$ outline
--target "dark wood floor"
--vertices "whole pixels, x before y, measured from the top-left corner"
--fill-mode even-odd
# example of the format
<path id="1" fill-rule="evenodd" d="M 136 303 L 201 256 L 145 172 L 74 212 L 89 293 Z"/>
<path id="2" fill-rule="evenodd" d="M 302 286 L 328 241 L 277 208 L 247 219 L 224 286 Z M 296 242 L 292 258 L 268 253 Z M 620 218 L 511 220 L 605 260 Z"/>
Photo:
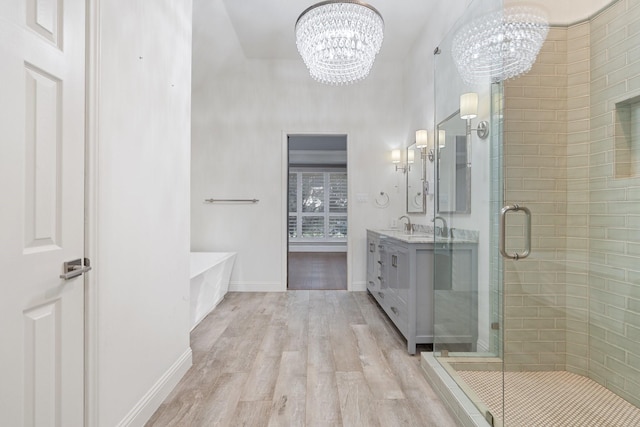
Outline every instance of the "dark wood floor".
<path id="1" fill-rule="evenodd" d="M 347 290 L 347 253 L 297 252 L 289 252 L 288 259 L 288 289 L 293 290 Z"/>
<path id="2" fill-rule="evenodd" d="M 329 291 L 291 291 L 282 293 L 229 293 L 221 303 L 191 334 L 194 365 L 146 425 L 155 427 L 170 426 L 271 426 L 302 427 L 306 426 L 455 427 L 454 422 L 421 373 L 418 356 L 410 356 L 406 351 L 406 343 L 369 295 L 363 292 Z"/>

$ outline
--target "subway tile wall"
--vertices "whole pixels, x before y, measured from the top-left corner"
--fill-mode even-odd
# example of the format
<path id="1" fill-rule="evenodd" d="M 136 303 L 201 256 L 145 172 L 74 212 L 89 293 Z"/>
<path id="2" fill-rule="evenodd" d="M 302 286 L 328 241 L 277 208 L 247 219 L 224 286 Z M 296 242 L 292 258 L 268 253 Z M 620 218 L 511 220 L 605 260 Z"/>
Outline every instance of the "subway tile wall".
<path id="1" fill-rule="evenodd" d="M 640 407 L 640 250 L 640 172 L 636 166 L 639 162 L 640 140 L 622 134 L 619 124 L 619 106 L 640 97 L 640 3 L 636 0 L 620 0 L 591 21 L 590 136 L 588 146 L 588 161 L 590 270 L 588 275 L 589 319 L 589 376 L 636 405 Z"/>

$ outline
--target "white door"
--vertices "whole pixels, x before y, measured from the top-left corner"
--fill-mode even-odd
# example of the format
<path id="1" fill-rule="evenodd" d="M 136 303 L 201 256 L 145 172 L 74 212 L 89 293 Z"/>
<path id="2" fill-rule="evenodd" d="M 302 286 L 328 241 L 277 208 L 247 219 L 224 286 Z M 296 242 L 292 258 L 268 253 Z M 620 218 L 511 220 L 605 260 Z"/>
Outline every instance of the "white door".
<path id="1" fill-rule="evenodd" d="M 61 278 L 63 262 L 84 256 L 84 144 L 85 0 L 0 0 L 0 231 L 0 411 L 0 426 L 83 426 L 84 296 L 84 275 L 66 281 Z"/>

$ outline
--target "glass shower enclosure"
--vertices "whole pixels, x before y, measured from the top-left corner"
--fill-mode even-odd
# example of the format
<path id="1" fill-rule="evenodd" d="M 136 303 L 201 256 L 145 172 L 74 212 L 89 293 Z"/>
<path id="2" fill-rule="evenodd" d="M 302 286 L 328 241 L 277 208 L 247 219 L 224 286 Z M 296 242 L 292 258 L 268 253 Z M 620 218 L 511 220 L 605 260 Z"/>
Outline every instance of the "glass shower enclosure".
<path id="1" fill-rule="evenodd" d="M 435 53 L 435 121 L 438 137 L 435 263 L 434 272 L 434 358 L 473 404 L 476 412 L 489 425 L 521 426 L 548 425 L 640 426 L 640 189 L 640 3 L 617 0 L 598 13 L 576 24 L 552 27 L 531 71 L 510 80 L 466 84 L 457 72 L 452 53 L 452 42 L 460 28 L 492 11 L 505 10 L 501 0 L 475 0 Z M 465 114 L 467 93 L 477 94 L 477 116 Z M 489 135 L 480 130 L 485 120 Z"/>

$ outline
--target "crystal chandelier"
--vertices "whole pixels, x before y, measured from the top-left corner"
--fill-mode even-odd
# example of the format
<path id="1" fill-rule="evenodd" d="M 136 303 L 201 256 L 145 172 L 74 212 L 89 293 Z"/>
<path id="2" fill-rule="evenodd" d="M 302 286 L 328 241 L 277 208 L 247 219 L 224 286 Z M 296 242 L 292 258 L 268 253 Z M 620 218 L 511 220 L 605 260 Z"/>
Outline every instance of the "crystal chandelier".
<path id="1" fill-rule="evenodd" d="M 356 0 L 335 1 L 331 0 L 316 4 L 303 11 L 295 24 L 296 44 L 299 52 L 312 77 L 319 82 L 336 85 L 349 84 L 362 79 L 368 75 L 383 41 L 384 22 L 380 14 L 374 7 Z"/>
<path id="2" fill-rule="evenodd" d="M 498 82 L 516 77 L 529 71 L 534 63 L 548 32 L 548 23 L 541 11 L 531 7 L 511 7 L 499 12 L 487 15 L 473 21 L 460 29 L 454 38 L 452 48 L 453 57 L 459 72 L 465 83 L 470 85 L 484 81 Z"/>

